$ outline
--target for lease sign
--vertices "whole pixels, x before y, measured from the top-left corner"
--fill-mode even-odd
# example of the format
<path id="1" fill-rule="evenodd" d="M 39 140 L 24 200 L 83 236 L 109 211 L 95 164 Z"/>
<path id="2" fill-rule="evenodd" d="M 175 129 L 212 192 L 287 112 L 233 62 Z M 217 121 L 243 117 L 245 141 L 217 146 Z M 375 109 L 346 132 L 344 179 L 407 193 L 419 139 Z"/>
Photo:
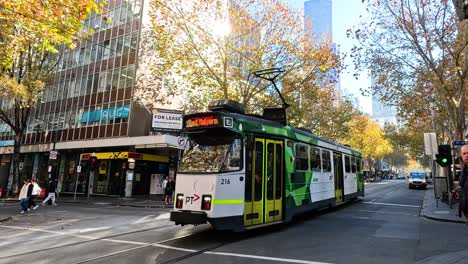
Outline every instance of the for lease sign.
<path id="1" fill-rule="evenodd" d="M 152 128 L 155 130 L 161 129 L 166 130 L 166 129 L 173 130 L 178 130 L 182 129 L 183 121 L 183 111 L 164 109 L 154 109 L 153 112 Z"/>

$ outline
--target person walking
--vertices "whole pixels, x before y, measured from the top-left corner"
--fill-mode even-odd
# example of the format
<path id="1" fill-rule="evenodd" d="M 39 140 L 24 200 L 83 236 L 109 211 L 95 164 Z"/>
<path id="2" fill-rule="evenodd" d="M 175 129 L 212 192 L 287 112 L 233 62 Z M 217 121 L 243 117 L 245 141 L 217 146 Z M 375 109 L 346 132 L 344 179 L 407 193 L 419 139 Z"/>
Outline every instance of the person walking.
<path id="1" fill-rule="evenodd" d="M 29 211 L 28 204 L 28 188 L 30 184 L 29 179 L 25 179 L 19 195 L 20 205 L 22 209 L 23 210 L 19 213 L 22 214 L 26 213 L 25 212 Z"/>
<path id="2" fill-rule="evenodd" d="M 463 145 L 461 148 L 460 152 L 461 158 L 461 174 L 460 187 L 462 188 L 462 192 L 463 196 L 461 201 L 460 202 L 459 207 L 460 205 L 459 212 L 461 218 L 461 213 L 462 211 L 465 218 L 465 224 L 468 225 L 468 145 Z"/>
<path id="3" fill-rule="evenodd" d="M 48 195 L 46 199 L 40 204 L 43 206 L 45 206 L 48 201 L 51 200 L 52 200 L 52 205 L 57 205 L 56 202 L 56 185 L 54 180 L 50 180 L 48 184 L 47 191 L 48 191 Z"/>
<path id="4" fill-rule="evenodd" d="M 167 187 L 169 182 L 168 177 L 167 175 L 161 185 L 162 188 L 164 193 L 163 195 L 163 199 L 165 202 L 167 206 L 168 202 Z"/>
<path id="5" fill-rule="evenodd" d="M 34 199 L 41 193 L 41 189 L 37 182 L 36 178 L 33 178 L 31 183 L 29 187 L 28 188 L 28 195 L 30 192 L 29 201 L 29 208 L 33 207 L 32 208 L 33 210 L 37 209 L 38 205 L 35 203 Z"/>
<path id="6" fill-rule="evenodd" d="M 167 199 L 166 204 L 172 204 L 173 199 L 173 195 L 175 188 L 175 181 L 171 178 L 169 178 L 169 180 L 166 186 L 166 191 Z"/>

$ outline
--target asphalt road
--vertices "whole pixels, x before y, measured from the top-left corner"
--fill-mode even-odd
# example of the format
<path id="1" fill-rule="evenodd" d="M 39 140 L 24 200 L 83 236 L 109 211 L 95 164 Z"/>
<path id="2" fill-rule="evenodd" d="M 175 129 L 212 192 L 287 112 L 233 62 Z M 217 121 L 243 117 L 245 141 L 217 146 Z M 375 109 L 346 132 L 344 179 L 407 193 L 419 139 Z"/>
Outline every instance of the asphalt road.
<path id="1" fill-rule="evenodd" d="M 13 214 L 12 220 L 0 223 L 0 263 L 182 263 L 193 264 L 204 263 L 409 263 L 423 262 L 433 256 L 468 249 L 468 228 L 460 224 L 431 221 L 419 216 L 420 207 L 424 196 L 424 190 L 409 190 L 404 180 L 366 184 L 366 197 L 358 201 L 333 209 L 306 215 L 296 223 L 270 227 L 239 234 L 213 231 L 208 225 L 179 227 L 169 222 L 169 209 L 118 207 L 102 204 L 91 205 L 75 204 L 41 207 L 25 215 L 17 215 L 18 207 L 13 204 L 0 205 L 0 214 Z"/>

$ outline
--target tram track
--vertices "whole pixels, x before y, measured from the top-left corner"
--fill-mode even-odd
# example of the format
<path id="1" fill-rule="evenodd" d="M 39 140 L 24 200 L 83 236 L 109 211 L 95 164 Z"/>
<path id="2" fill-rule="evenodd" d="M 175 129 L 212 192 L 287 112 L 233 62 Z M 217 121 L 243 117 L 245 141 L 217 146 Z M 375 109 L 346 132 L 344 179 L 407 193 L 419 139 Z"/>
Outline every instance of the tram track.
<path id="1" fill-rule="evenodd" d="M 170 259 L 162 261 L 157 261 L 157 263 L 164 264 L 171 264 L 176 263 L 198 256 L 202 254 L 210 254 L 217 255 L 212 251 L 214 250 L 233 243 L 252 237 L 256 237 L 259 233 L 266 232 L 270 234 L 271 230 L 267 228 L 265 229 L 253 230 L 246 233 L 232 233 L 230 237 L 224 239 L 224 241 L 213 244 L 201 249 L 193 249 L 168 245 L 163 243 L 172 242 L 185 238 L 198 235 L 206 234 L 207 230 L 200 233 L 195 233 L 169 239 L 135 247 L 118 251 L 75 262 L 71 264 L 78 264 L 91 263 L 95 261 L 101 261 L 107 258 L 113 257 L 130 252 L 152 247 L 156 248 L 180 251 L 189 253 L 187 254 Z M 220 232 L 212 230 L 214 232 Z"/>
<path id="2" fill-rule="evenodd" d="M 85 239 L 89 239 L 88 240 L 56 246 L 33 250 L 17 254 L 0 257 L 0 260 L 5 259 L 24 256 L 31 254 L 63 248 L 99 241 L 104 241 L 108 240 L 110 242 L 117 241 L 119 240 L 111 240 L 114 238 L 121 236 L 129 235 L 137 233 L 161 229 L 169 227 L 174 226 L 173 224 L 167 224 L 167 225 L 137 230 L 101 237 L 92 238 L 92 236 L 80 235 L 72 234 L 68 234 L 64 232 L 59 232 L 44 230 L 36 230 L 29 228 L 19 228 L 17 229 L 29 230 L 39 232 L 59 234 L 66 236 L 71 236 Z M 143 244 L 143 243 L 131 241 L 125 241 L 129 244 Z M 12 227 L 4 226 L 0 225 L 0 227 L 10 228 Z"/>

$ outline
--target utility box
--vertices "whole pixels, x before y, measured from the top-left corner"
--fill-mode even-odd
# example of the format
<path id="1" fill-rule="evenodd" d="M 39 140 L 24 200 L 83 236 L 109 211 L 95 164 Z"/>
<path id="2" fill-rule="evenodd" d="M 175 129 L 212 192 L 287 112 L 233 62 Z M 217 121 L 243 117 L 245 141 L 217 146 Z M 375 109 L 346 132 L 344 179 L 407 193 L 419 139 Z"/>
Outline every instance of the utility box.
<path id="1" fill-rule="evenodd" d="M 437 199 L 441 199 L 442 195 L 443 192 L 447 192 L 448 190 L 448 178 L 446 177 L 434 177 L 434 179 L 435 197 Z"/>

